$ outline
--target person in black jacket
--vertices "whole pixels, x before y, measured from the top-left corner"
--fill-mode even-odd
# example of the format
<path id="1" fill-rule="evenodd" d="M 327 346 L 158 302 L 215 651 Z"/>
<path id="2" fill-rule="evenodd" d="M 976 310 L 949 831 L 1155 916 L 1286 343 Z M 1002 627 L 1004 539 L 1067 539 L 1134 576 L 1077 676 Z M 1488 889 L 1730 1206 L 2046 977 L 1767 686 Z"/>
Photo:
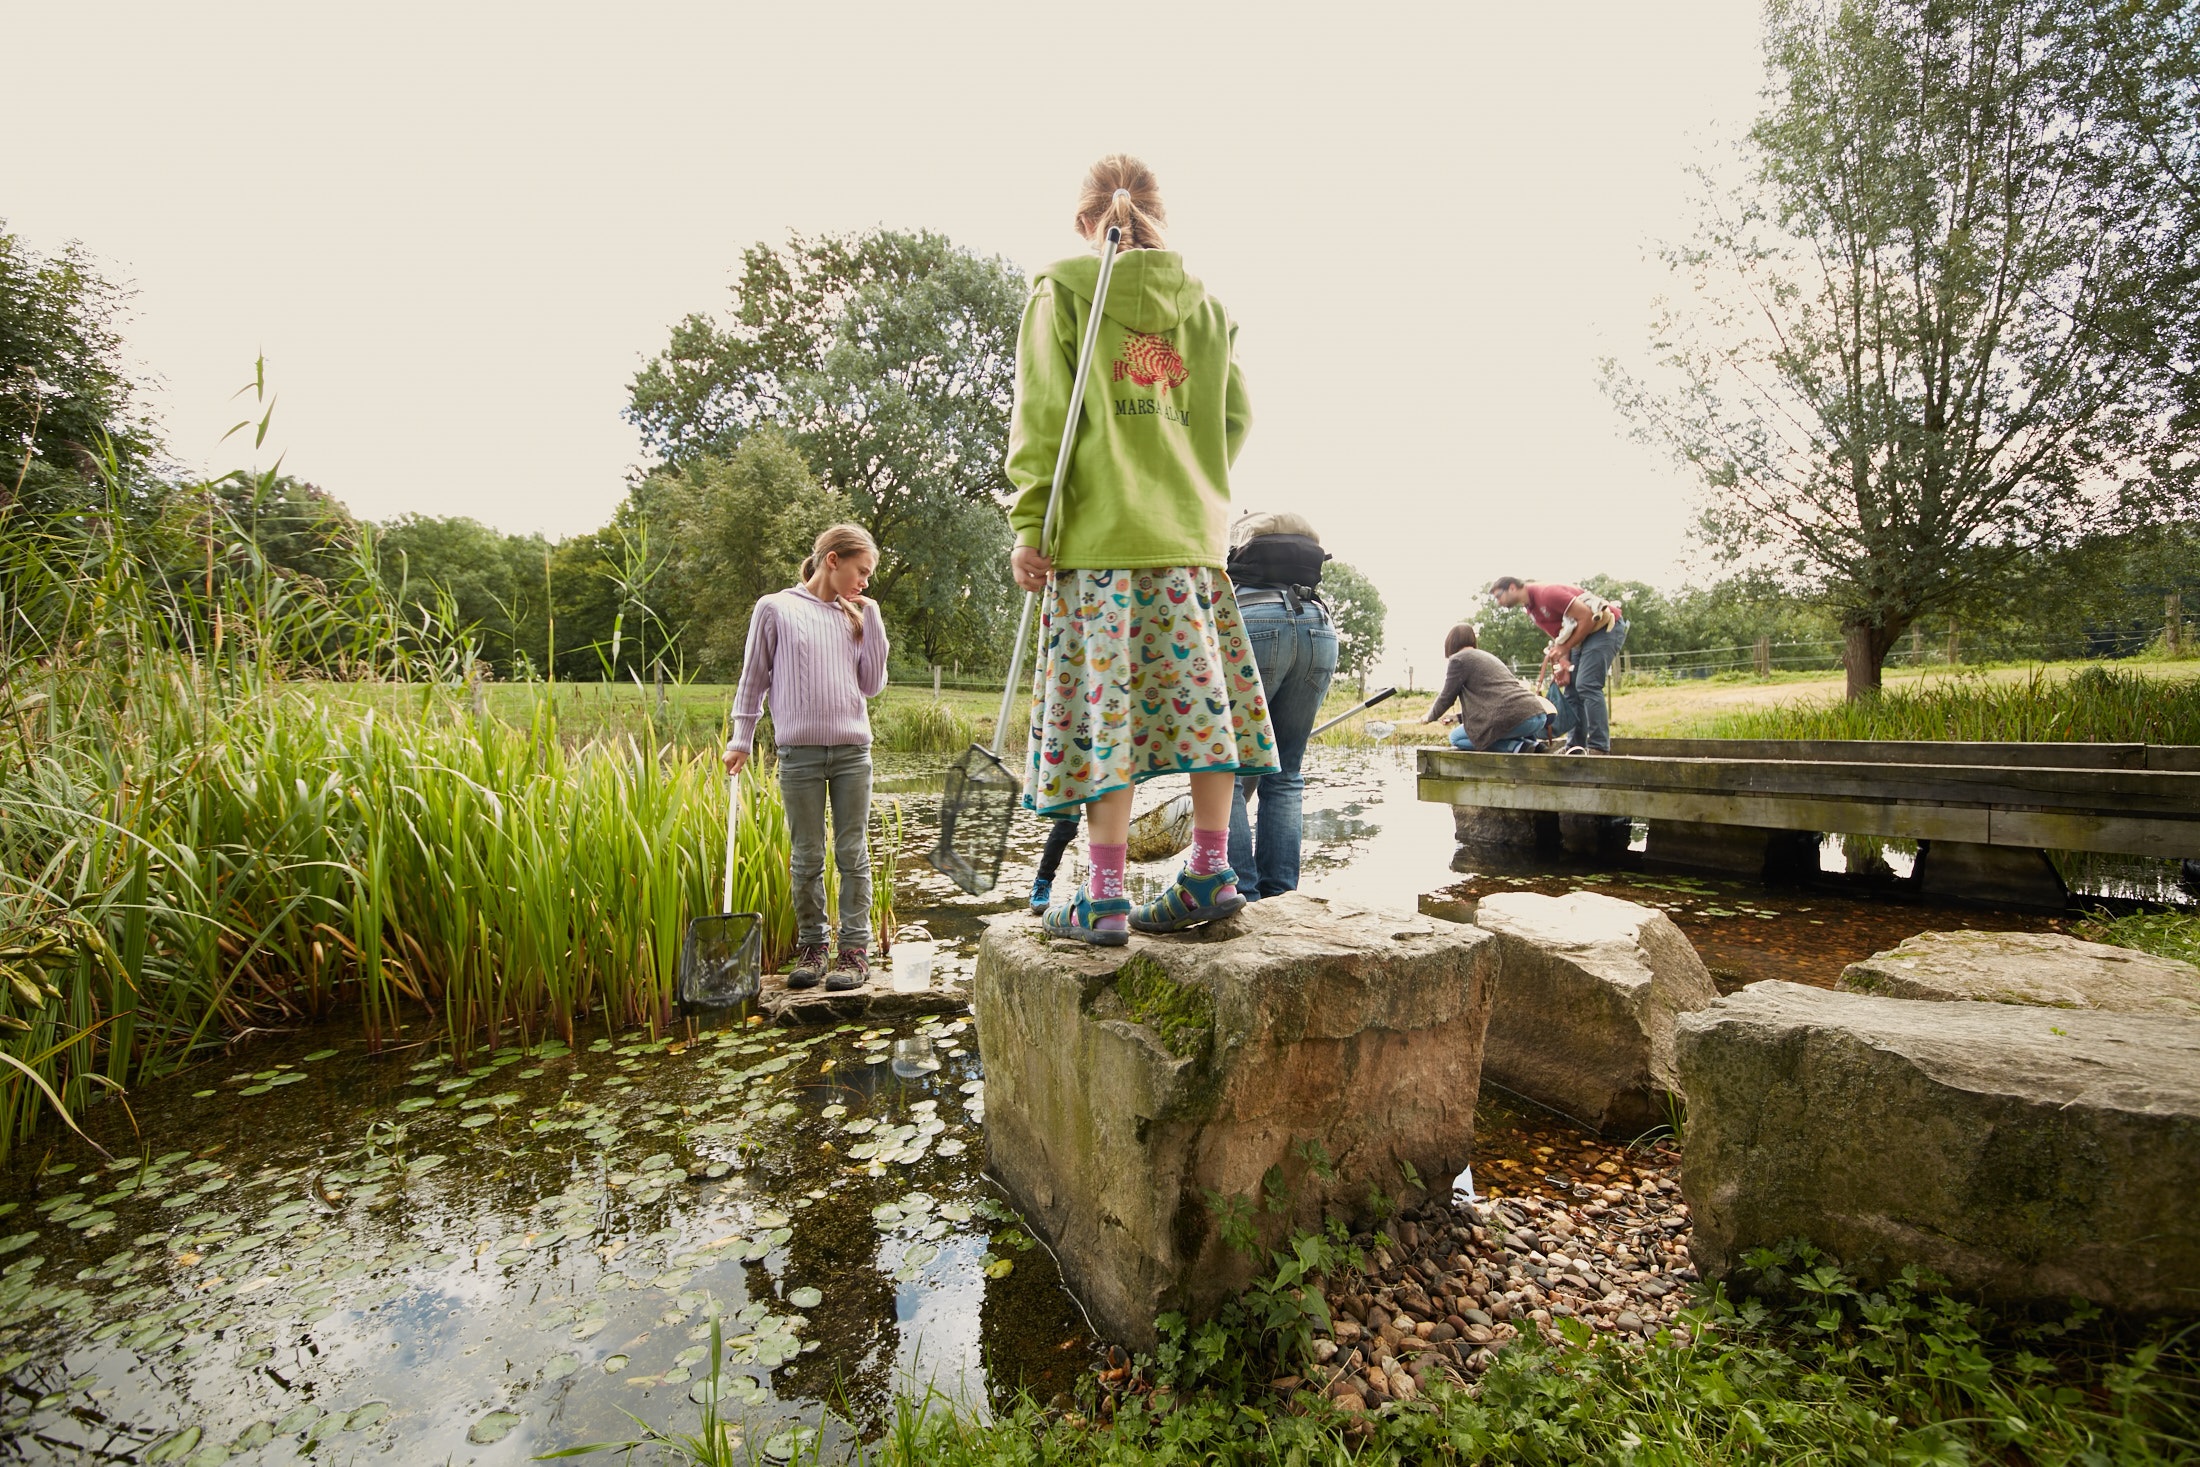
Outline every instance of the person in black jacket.
<path id="1" fill-rule="evenodd" d="M 1303 826 L 1303 755 L 1336 669 L 1339 639 L 1318 593 L 1322 566 L 1329 558 L 1311 524 L 1297 515 L 1248 513 L 1233 526 L 1227 568 L 1262 681 L 1275 738 L 1278 770 L 1240 780 L 1233 800 L 1229 852 L 1241 893 L 1251 900 L 1279 895 L 1298 886 Z"/>

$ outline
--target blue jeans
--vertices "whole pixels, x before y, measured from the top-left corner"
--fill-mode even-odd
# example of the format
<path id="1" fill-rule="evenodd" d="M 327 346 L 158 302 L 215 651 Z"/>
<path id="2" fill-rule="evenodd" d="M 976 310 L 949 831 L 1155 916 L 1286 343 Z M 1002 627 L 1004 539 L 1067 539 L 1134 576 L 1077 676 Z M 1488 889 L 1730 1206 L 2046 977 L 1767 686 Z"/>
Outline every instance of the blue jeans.
<path id="1" fill-rule="evenodd" d="M 1295 617 L 1288 603 L 1262 600 L 1240 607 L 1246 633 L 1261 674 L 1267 706 L 1277 745 L 1277 772 L 1240 779 L 1233 794 L 1229 852 L 1240 892 L 1251 901 L 1292 891 L 1298 884 L 1303 827 L 1302 804 L 1304 782 L 1301 769 L 1305 748 L 1336 669 L 1339 642 L 1324 609 L 1307 601 Z M 1258 800 L 1257 827 L 1248 814 L 1248 799 Z"/>
<path id="2" fill-rule="evenodd" d="M 835 746 L 785 746 L 778 748 L 779 776 L 790 837 L 792 890 L 800 945 L 825 944 L 831 939 L 824 875 L 827 807 L 831 809 L 833 853 L 839 876 L 838 910 L 839 948 L 866 952 L 869 946 L 872 875 L 866 841 L 872 770 L 869 745 Z"/>
<path id="3" fill-rule="evenodd" d="M 1485 752 L 1519 753 L 1528 743 L 1540 743 L 1544 738 L 1550 715 L 1539 713 L 1523 721 L 1499 736 Z M 1450 743 L 1457 749 L 1472 751 L 1473 747 L 1463 726 L 1454 729 L 1450 735 Z"/>
<path id="4" fill-rule="evenodd" d="M 1626 640 L 1627 622 L 1619 617 L 1610 629 L 1592 634 L 1576 646 L 1572 661 L 1572 674 L 1564 694 L 1574 716 L 1569 743 L 1605 752 L 1610 750 L 1609 712 L 1605 689 L 1611 665 Z"/>

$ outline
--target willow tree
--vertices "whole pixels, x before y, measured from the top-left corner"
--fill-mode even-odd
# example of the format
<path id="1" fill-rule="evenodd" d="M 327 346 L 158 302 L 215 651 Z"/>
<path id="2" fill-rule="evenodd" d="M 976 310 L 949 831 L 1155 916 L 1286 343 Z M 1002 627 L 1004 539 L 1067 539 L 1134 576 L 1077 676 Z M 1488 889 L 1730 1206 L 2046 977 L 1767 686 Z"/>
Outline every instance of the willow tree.
<path id="1" fill-rule="evenodd" d="M 1990 599 L 2016 563 L 2103 522 L 2175 513 L 2192 481 L 2177 410 L 2190 380 L 2180 343 L 2194 339 L 2193 194 L 2182 172 L 2193 134 L 2194 21 L 2191 4 L 2092 5 L 2021 0 L 1773 0 L 1767 11 L 1768 108 L 1748 135 L 1746 184 L 1723 194 L 1708 185 L 1696 238 L 1666 255 L 1684 289 L 1662 308 L 1652 370 L 1639 375 L 1607 363 L 1608 388 L 1645 434 L 1670 446 L 1708 486 L 1702 530 L 1727 557 L 1768 569 L 1829 606 L 1842 624 L 1850 697 L 1877 690 L 1887 652 L 1919 617 Z"/>

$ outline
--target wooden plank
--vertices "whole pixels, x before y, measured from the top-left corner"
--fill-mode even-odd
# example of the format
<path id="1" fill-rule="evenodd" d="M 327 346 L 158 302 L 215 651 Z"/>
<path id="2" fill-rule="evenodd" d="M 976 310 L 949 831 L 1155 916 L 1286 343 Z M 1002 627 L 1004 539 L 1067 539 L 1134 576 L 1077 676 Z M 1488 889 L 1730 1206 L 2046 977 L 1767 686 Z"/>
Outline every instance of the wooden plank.
<path id="1" fill-rule="evenodd" d="M 1822 801 L 1786 797 L 1716 796 L 1667 791 L 1620 790 L 1597 786 L 1536 786 L 1501 780 L 1449 780 L 1423 776 L 1418 785 L 1421 800 L 1502 809 L 1535 810 L 1900 838 L 1953 840 L 2004 846 L 2035 847 L 2178 858 L 2200 858 L 2200 818 L 2130 816 L 1844 800 Z"/>
<path id="2" fill-rule="evenodd" d="M 2147 769 L 2164 772 L 2200 772 L 2200 746 L 2186 745 L 2149 745 L 2147 749 Z"/>
<path id="3" fill-rule="evenodd" d="M 2121 769 L 2176 768 L 2200 772 L 2200 748 L 2191 749 L 2192 763 L 2175 766 L 2149 762 L 2160 746 L 2125 743 L 1691 739 L 1683 738 L 1613 738 L 1612 751 L 1615 755 L 1660 758 L 1769 760 L 1803 762 Z"/>
<path id="4" fill-rule="evenodd" d="M 1627 816 L 1647 820 L 1666 820 L 1902 838 L 1932 838 L 1991 843 L 1991 809 L 1978 807 L 1735 794 L 1711 795 L 1691 791 L 1620 789 L 1607 786 L 1526 784 L 1502 779 L 1460 780 L 1424 775 L 1419 779 L 1419 797 L 1426 801 L 1497 808 Z"/>
<path id="5" fill-rule="evenodd" d="M 2200 774 L 2050 768 L 1807 764 L 1780 761 L 1655 759 L 1622 756 L 1577 758 L 1422 750 L 1420 770 L 1440 778 L 1502 779 L 1524 784 L 1563 787 L 1604 787 L 1634 792 L 1671 791 L 1713 795 L 1786 796 L 1803 799 L 2004 806 L 2142 815 L 2160 813 L 2200 817 Z"/>
<path id="6" fill-rule="evenodd" d="M 1998 809 L 1990 812 L 1991 844 L 2048 848 L 2179 859 L 2200 857 L 2200 821 L 2169 818 L 2150 819 L 2137 816 L 2092 816 L 2063 812 Z"/>

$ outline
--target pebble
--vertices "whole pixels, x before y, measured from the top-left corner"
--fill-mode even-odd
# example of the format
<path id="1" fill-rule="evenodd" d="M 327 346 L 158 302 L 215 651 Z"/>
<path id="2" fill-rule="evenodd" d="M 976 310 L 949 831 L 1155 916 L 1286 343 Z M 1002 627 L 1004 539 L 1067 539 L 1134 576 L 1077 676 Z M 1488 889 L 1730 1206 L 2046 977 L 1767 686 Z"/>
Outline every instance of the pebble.
<path id="1" fill-rule="evenodd" d="M 1667 1148 L 1649 1155 L 1585 1145 L 1571 1179 L 1553 1174 L 1537 1190 L 1467 1201 L 1435 1197 L 1403 1210 L 1385 1226 L 1390 1246 L 1377 1248 L 1372 1232 L 1358 1236 L 1368 1268 L 1328 1280 L 1332 1329 L 1316 1343 L 1313 1386 L 1347 1409 L 1381 1410 L 1393 1402 L 1410 1401 L 1438 1378 L 1468 1388 L 1506 1344 L 1529 1330 L 1561 1342 L 1554 1318 L 1576 1317 L 1599 1331 L 1639 1339 L 1668 1331 L 1676 1344 L 1687 1339 L 1673 1324 L 1697 1275 L 1688 1260 L 1689 1212 L 1680 1199 L 1677 1155 Z"/>

